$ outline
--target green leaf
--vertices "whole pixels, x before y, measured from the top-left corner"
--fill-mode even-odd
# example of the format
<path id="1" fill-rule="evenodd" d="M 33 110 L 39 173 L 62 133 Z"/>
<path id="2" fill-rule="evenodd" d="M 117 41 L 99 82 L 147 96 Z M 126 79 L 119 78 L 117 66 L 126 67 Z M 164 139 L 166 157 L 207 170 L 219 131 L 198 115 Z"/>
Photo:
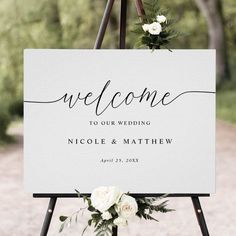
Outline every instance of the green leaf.
<path id="1" fill-rule="evenodd" d="M 88 222 L 88 225 L 91 226 L 93 221 L 91 218 Z"/>
<path id="2" fill-rule="evenodd" d="M 92 206 L 90 205 L 88 208 L 89 211 L 92 212 L 96 211 L 96 209 Z"/>
<path id="3" fill-rule="evenodd" d="M 157 222 L 159 222 L 159 221 L 150 215 L 148 214 L 146 214 L 146 219 L 149 220 L 153 220 Z"/>
<path id="4" fill-rule="evenodd" d="M 66 221 L 68 217 L 66 216 L 61 216 L 60 215 L 59 220 L 62 222 Z"/>
<path id="5" fill-rule="evenodd" d="M 108 211 L 113 215 L 116 215 L 117 213 L 115 209 L 115 206 L 111 206 L 113 207 L 110 207 Z"/>
<path id="6" fill-rule="evenodd" d="M 63 224 L 65 223 L 61 224 L 59 231 L 60 234 L 63 230 L 65 225 L 66 224 Z"/>

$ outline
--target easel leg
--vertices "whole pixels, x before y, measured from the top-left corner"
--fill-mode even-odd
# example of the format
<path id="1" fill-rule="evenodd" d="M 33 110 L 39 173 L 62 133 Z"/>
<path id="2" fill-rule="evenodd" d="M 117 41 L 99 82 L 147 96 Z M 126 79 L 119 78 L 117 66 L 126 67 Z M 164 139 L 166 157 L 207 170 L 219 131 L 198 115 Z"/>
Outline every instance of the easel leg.
<path id="1" fill-rule="evenodd" d="M 145 12 L 142 0 L 135 0 L 135 3 L 138 15 L 141 19 L 142 21 L 142 16 L 146 15 L 145 14 Z"/>
<path id="2" fill-rule="evenodd" d="M 121 0 L 121 4 L 120 21 L 120 41 L 119 48 L 121 49 L 125 49 L 126 44 L 125 40 L 126 38 L 126 29 L 127 21 L 126 23 L 127 19 L 127 9 L 128 1 L 126 0 Z"/>
<path id="3" fill-rule="evenodd" d="M 198 222 L 203 236 L 209 236 L 209 234 L 206 222 L 204 216 L 201 206 L 199 199 L 199 197 L 191 197 L 192 201 L 195 211 Z"/>
<path id="4" fill-rule="evenodd" d="M 117 236 L 118 234 L 118 227 L 113 227 L 112 230 L 112 236 Z"/>
<path id="5" fill-rule="evenodd" d="M 47 236 L 48 230 L 50 225 L 51 219 L 53 214 L 57 199 L 56 197 L 54 197 L 50 198 L 50 199 L 47 211 L 45 217 L 42 228 L 40 235 L 41 236 Z"/>
<path id="6" fill-rule="evenodd" d="M 108 0 L 104 13 L 100 26 L 97 36 L 96 41 L 94 47 L 94 49 L 100 49 L 102 44 L 103 40 L 106 30 L 111 13 L 112 8 L 115 0 Z"/>

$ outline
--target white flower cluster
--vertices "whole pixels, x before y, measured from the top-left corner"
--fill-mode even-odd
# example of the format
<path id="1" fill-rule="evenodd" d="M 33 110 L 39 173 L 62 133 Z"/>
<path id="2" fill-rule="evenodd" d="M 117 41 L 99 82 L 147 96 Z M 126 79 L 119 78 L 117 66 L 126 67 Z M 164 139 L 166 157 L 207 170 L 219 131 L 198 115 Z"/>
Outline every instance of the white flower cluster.
<path id="1" fill-rule="evenodd" d="M 142 25 L 143 30 L 146 32 L 148 32 L 153 35 L 158 35 L 160 34 L 162 30 L 162 25 L 160 24 L 167 22 L 167 20 L 165 16 L 163 15 L 157 15 L 156 20 L 155 22 L 154 20 L 154 22 L 150 24 L 146 24 Z"/>
<path id="2" fill-rule="evenodd" d="M 114 219 L 113 223 L 118 226 L 126 226 L 128 222 L 128 219 L 134 216 L 135 216 L 138 211 L 138 206 L 136 200 L 132 197 L 122 192 L 116 187 L 111 186 L 109 187 L 99 187 L 95 189 L 92 193 L 91 198 L 91 202 L 93 207 L 98 210 L 102 213 L 102 217 L 104 220 L 108 220 L 112 219 L 112 215 L 109 211 L 109 209 L 113 206 L 115 206 L 115 211 L 117 212 L 118 216 L 118 217 Z"/>

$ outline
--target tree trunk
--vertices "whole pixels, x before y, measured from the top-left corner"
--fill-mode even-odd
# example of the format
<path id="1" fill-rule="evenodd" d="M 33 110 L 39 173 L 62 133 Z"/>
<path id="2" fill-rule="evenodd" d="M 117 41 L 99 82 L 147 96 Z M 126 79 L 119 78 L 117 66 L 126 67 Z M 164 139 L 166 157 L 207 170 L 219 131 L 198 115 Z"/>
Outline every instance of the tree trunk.
<path id="1" fill-rule="evenodd" d="M 226 37 L 224 27 L 223 11 L 222 8 L 221 0 L 195 0 L 196 3 L 198 7 L 206 19 L 208 26 L 209 44 L 209 48 L 217 49 L 216 50 L 216 62 L 217 78 L 217 82 L 220 87 L 226 81 L 230 79 L 229 67 L 228 63 L 227 52 Z"/>

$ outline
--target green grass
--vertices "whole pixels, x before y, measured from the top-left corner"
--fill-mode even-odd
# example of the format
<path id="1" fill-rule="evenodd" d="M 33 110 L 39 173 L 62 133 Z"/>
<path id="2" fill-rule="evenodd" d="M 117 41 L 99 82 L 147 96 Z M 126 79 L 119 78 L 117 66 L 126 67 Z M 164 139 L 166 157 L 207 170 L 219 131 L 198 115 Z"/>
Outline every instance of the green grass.
<path id="1" fill-rule="evenodd" d="M 216 110 L 217 118 L 236 124 L 236 90 L 234 90 L 230 89 L 232 90 L 227 90 L 217 91 L 216 100 Z"/>

